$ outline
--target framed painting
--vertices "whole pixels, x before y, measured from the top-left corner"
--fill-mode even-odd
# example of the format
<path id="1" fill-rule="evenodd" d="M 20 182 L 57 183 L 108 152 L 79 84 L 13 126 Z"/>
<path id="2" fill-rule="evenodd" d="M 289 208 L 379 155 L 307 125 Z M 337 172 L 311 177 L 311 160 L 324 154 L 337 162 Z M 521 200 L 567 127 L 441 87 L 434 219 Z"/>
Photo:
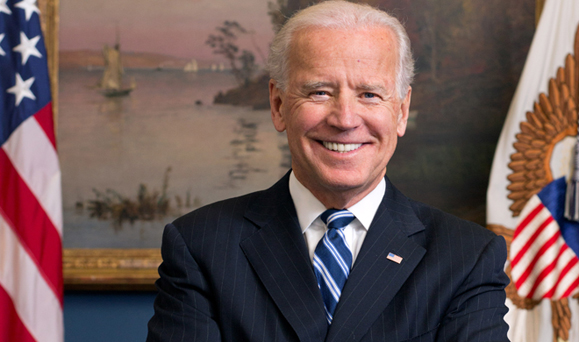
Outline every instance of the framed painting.
<path id="1" fill-rule="evenodd" d="M 233 0 L 174 0 L 170 1 L 104 0 L 96 2 L 44 0 L 45 22 L 55 96 L 58 100 L 58 143 L 63 180 L 65 285 L 70 289 L 151 289 L 160 259 L 159 249 L 163 226 L 175 218 L 205 204 L 268 187 L 289 170 L 291 159 L 284 134 L 276 132 L 270 121 L 265 64 L 267 50 L 274 33 L 291 14 L 309 3 L 304 0 L 255 0 L 240 2 Z M 411 38 L 417 69 L 413 90 L 409 127 L 388 167 L 387 175 L 407 196 L 484 225 L 486 189 L 495 146 L 534 32 L 535 0 L 444 0 L 370 0 L 364 1 L 393 13 L 403 22 Z"/>
<path id="2" fill-rule="evenodd" d="M 125 0 L 88 3 L 79 1 L 61 2 L 58 53 L 58 143 L 63 180 L 65 282 L 68 288 L 117 288 L 121 285 L 132 288 L 153 283 L 160 258 L 158 250 L 164 225 L 177 217 L 205 204 L 269 186 L 288 169 L 289 157 L 283 136 L 274 130 L 269 119 L 267 88 L 255 91 L 264 74 L 265 52 L 273 35 L 271 8 L 264 0 L 240 3 L 233 1 L 167 1 L 146 3 Z"/>

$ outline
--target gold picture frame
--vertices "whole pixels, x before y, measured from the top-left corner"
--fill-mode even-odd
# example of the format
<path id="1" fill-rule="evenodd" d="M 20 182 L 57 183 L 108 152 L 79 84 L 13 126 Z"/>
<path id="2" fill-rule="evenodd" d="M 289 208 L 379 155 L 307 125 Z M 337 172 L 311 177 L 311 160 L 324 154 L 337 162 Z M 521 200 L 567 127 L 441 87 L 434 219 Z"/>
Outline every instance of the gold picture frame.
<path id="1" fill-rule="evenodd" d="M 160 249 L 63 249 L 63 273 L 65 290 L 113 290 L 117 291 L 128 290 L 155 291 L 154 283 L 158 276 L 157 269 L 161 262 L 161 256 Z M 45 40 L 51 86 L 53 109 L 56 127 L 58 123 L 58 52 L 59 0 L 38 0 L 38 6 L 41 12 L 41 22 Z"/>
<path id="2" fill-rule="evenodd" d="M 64 249 L 63 258 L 64 285 L 66 290 L 130 290 L 151 291 L 155 290 L 154 283 L 158 276 L 157 269 L 161 261 L 160 249 L 86 249 Z"/>

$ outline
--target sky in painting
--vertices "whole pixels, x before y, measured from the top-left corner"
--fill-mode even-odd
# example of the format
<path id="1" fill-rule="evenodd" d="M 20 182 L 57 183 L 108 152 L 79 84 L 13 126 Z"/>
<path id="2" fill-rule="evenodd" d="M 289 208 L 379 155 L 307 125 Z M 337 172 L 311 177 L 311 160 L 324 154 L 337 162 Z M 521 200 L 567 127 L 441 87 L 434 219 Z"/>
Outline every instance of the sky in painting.
<path id="1" fill-rule="evenodd" d="M 215 57 L 205 42 L 209 34 L 216 32 L 215 28 L 227 20 L 236 20 L 246 29 L 254 32 L 253 37 L 242 37 L 237 44 L 257 53 L 255 45 L 265 54 L 273 35 L 272 27 L 267 11 L 267 0 L 95 0 L 60 0 L 60 50 L 100 50 L 104 44 L 114 44 L 117 26 L 119 30 L 123 51 L 157 53 L 186 58 L 210 59 Z"/>

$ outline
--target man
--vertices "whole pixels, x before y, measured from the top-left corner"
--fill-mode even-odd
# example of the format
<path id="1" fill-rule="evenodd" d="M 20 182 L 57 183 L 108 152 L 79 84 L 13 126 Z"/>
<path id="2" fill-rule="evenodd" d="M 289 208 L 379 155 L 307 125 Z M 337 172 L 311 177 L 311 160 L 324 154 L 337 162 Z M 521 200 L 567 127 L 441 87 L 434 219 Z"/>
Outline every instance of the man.
<path id="1" fill-rule="evenodd" d="M 406 198 L 385 177 L 386 167 L 396 147 L 397 139 L 405 133 L 410 103 L 413 66 L 408 37 L 399 22 L 385 13 L 367 6 L 341 1 L 329 1 L 307 8 L 289 20 L 273 41 L 269 57 L 271 114 L 275 129 L 286 132 L 292 157 L 292 170 L 270 189 L 206 206 L 176 220 L 165 228 L 162 251 L 163 255 L 154 316 L 149 323 L 149 341 L 508 341 L 503 317 L 506 312 L 504 287 L 509 282 L 502 269 L 507 255 L 504 240 L 485 229 Z"/>

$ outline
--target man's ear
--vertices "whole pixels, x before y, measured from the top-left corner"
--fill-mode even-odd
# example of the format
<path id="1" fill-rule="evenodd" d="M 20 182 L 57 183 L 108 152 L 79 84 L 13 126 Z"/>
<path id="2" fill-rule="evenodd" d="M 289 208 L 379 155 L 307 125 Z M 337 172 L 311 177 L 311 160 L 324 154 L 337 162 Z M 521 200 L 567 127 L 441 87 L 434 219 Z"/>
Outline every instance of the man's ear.
<path id="1" fill-rule="evenodd" d="M 411 95 L 412 89 L 409 85 L 407 93 L 405 97 L 401 102 L 400 106 L 400 110 L 397 121 L 397 133 L 398 137 L 402 137 L 405 133 L 406 128 L 409 115 L 409 110 L 411 99 Z"/>
<path id="2" fill-rule="evenodd" d="M 275 129 L 279 132 L 285 131 L 286 127 L 285 121 L 281 111 L 282 111 L 283 94 L 281 90 L 277 86 L 277 82 L 272 79 L 269 82 L 269 97 L 271 112 L 272 119 Z"/>

